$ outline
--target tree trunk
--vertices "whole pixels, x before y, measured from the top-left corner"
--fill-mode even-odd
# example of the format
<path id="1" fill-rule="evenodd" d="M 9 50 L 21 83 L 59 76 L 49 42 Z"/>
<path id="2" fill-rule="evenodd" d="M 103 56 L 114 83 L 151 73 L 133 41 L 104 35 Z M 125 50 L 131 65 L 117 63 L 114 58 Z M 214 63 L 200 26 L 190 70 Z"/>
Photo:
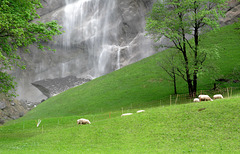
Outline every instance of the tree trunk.
<path id="1" fill-rule="evenodd" d="M 176 75 L 174 73 L 173 77 L 174 83 L 174 94 L 178 94 L 177 93 L 176 80 Z"/>
<path id="2" fill-rule="evenodd" d="M 192 79 L 191 81 L 190 76 L 188 80 L 187 79 L 189 93 L 189 97 L 193 98 L 193 90 Z"/>
<path id="3" fill-rule="evenodd" d="M 195 8 L 194 6 L 195 19 L 194 34 L 195 49 L 194 54 L 195 52 L 194 57 L 194 62 L 195 60 L 194 66 L 194 70 L 195 68 L 193 75 L 193 90 L 192 88 L 193 97 L 197 96 L 196 95 L 197 89 L 197 76 L 199 68 L 198 65 L 199 61 L 198 60 L 198 53 L 199 37 L 199 24 L 197 18 L 197 10 L 198 6 L 196 6 L 196 0 L 194 3 Z"/>
<path id="4" fill-rule="evenodd" d="M 196 97 L 197 87 L 197 73 L 194 73 L 193 78 L 193 97 Z"/>

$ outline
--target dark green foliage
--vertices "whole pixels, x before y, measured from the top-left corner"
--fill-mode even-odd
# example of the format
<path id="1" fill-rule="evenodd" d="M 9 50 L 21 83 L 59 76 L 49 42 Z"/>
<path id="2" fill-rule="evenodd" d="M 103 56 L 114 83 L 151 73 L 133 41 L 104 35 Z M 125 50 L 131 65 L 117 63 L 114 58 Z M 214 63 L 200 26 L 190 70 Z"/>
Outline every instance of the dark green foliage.
<path id="1" fill-rule="evenodd" d="M 235 28 L 238 33 L 240 33 L 240 18 L 238 18 L 238 22 L 235 23 L 235 27 L 237 28 Z"/>
<path id="2" fill-rule="evenodd" d="M 1 0 L 0 3 L 0 72 L 1 70 L 0 83 L 1 84 L 0 93 L 10 94 L 8 95 L 15 96 L 14 89 L 16 85 L 13 80 L 14 78 L 5 71 L 11 70 L 15 66 L 20 67 L 18 68 L 24 69 L 25 67 L 24 63 L 21 61 L 21 57 L 19 55 L 19 48 L 22 48 L 23 50 L 28 52 L 27 47 L 30 45 L 34 44 L 41 50 L 50 49 L 49 47 L 42 45 L 43 42 L 52 41 L 54 35 L 58 35 L 62 33 L 60 30 L 61 26 L 58 25 L 56 21 L 46 22 L 47 23 L 37 22 L 33 21 L 41 17 L 36 13 L 36 9 L 41 8 L 42 6 L 39 0 L 25 0 L 27 1 L 19 0 Z"/>
<path id="3" fill-rule="evenodd" d="M 182 78 L 188 85 L 189 94 L 192 98 L 195 96 L 197 89 L 198 74 L 203 70 L 204 64 L 206 60 L 212 57 L 216 58 L 217 52 L 212 52 L 202 46 L 200 40 L 202 39 L 200 33 L 206 29 L 206 28 L 215 29 L 219 27 L 218 21 L 220 17 L 224 15 L 222 10 L 226 5 L 226 0 L 190 0 L 184 1 L 180 0 L 158 0 L 153 6 L 152 11 L 148 15 L 146 23 L 146 29 L 148 32 L 148 34 L 157 42 L 164 36 L 172 42 L 173 46 L 181 55 L 180 63 L 179 67 L 175 68 L 177 73 L 176 74 Z M 210 68 L 212 67 L 205 67 L 205 70 Z M 190 38 L 194 38 L 191 41 Z M 214 53 L 216 55 L 211 55 Z"/>

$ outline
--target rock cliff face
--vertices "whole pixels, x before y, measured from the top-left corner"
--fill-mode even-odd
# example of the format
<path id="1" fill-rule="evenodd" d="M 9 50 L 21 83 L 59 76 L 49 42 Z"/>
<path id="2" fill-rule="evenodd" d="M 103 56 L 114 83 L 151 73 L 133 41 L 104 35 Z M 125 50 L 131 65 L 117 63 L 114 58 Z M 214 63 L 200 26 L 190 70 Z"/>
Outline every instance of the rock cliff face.
<path id="1" fill-rule="evenodd" d="M 57 20 L 59 24 L 63 26 L 64 34 L 60 36 L 55 37 L 54 42 L 47 45 L 57 50 L 55 52 L 43 52 L 38 50 L 34 46 L 30 47 L 31 54 L 21 53 L 27 65 L 27 69 L 23 71 L 15 71 L 15 75 L 19 84 L 17 93 L 20 95 L 20 99 L 27 99 L 31 101 L 39 101 L 46 98 L 40 91 L 31 84 L 38 81 L 47 79 L 64 78 L 68 76 L 74 76 L 77 78 L 90 78 L 92 79 L 113 71 L 151 55 L 157 52 L 152 48 L 153 43 L 150 39 L 146 37 L 144 29 L 145 25 L 145 17 L 147 12 L 151 9 L 152 5 L 155 0 L 41 0 L 44 8 L 37 10 L 41 17 L 41 21 L 46 22 L 52 20 Z M 232 15 L 236 20 L 239 16 L 239 1 L 228 3 L 232 9 L 228 10 L 227 18 L 221 20 L 222 25 L 232 23 Z M 165 43 L 169 42 L 163 39 Z"/>
<path id="2" fill-rule="evenodd" d="M 222 19 L 220 19 L 220 23 L 222 26 L 230 24 L 234 24 L 232 23 L 237 22 L 240 17 L 240 2 L 236 0 L 233 0 L 229 2 L 229 7 L 226 13 L 226 17 Z"/>
<path id="3" fill-rule="evenodd" d="M 21 117 L 30 110 L 35 107 L 40 103 L 38 102 L 30 102 L 25 100 L 21 100 L 21 101 L 15 99 L 11 100 L 1 95 L 0 96 L 1 99 L 0 104 L 0 126 L 4 124 L 6 121 L 18 119 L 20 117 Z"/>
<path id="4" fill-rule="evenodd" d="M 17 71 L 13 74 L 18 78 L 19 87 L 17 91 L 21 98 L 29 99 L 34 101 L 43 99 L 44 97 L 41 92 L 31 85 L 31 83 L 41 80 L 59 78 L 63 78 L 67 76 L 72 76 L 84 78 L 95 78 L 110 72 L 137 61 L 143 58 L 151 55 L 156 52 L 152 48 L 152 41 L 146 37 L 144 29 L 145 25 L 145 15 L 150 10 L 154 0 L 46 0 L 42 1 L 44 8 L 37 11 L 41 16 L 41 21 L 46 22 L 52 20 L 57 20 L 59 24 L 63 26 L 64 34 L 60 36 L 55 37 L 54 43 L 47 44 L 56 50 L 56 52 L 44 52 L 37 50 L 34 46 L 30 47 L 31 54 L 22 53 L 22 57 L 26 61 L 27 69 L 23 71 Z"/>

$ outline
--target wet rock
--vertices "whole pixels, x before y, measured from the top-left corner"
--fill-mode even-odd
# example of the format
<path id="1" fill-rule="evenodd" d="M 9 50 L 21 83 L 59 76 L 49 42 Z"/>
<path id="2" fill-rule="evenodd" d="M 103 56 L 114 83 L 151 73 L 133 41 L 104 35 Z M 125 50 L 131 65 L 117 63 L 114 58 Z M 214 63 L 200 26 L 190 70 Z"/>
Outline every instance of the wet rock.
<path id="1" fill-rule="evenodd" d="M 41 0 L 41 2 L 43 6 L 43 8 L 38 9 L 37 12 L 40 16 L 46 15 L 47 14 L 62 7 L 66 5 L 65 0 Z"/>

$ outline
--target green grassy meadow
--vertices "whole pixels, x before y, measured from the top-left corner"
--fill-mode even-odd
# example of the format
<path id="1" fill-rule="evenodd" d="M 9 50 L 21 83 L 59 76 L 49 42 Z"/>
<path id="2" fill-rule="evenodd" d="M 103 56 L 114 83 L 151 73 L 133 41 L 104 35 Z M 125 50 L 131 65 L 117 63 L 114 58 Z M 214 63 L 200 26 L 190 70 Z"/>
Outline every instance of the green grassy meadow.
<path id="1" fill-rule="evenodd" d="M 240 83 L 228 82 L 219 87 L 235 87 L 234 94 L 231 98 L 226 98 L 228 94 L 224 93 L 224 99 L 211 102 L 189 103 L 193 100 L 183 99 L 179 99 L 177 103 L 170 106 L 169 100 L 169 96 L 173 94 L 173 88 L 170 82 L 166 80 L 166 74 L 160 68 L 157 63 L 167 51 L 163 51 L 145 59 L 116 71 L 69 90 L 49 99 L 42 103 L 18 120 L 10 121 L 3 126 L 0 126 L 0 153 L 187 153 L 191 152 L 202 153 L 240 153 L 240 116 L 239 112 L 240 106 L 240 102 L 239 91 Z M 218 46 L 220 58 L 216 62 L 220 69 L 220 77 L 224 78 L 228 78 L 232 77 L 231 73 L 240 65 L 240 34 L 235 32 L 234 25 L 230 25 L 221 28 L 221 30 L 216 32 L 210 32 L 204 35 L 202 42 L 205 47 L 212 48 L 212 44 Z M 213 88 L 213 81 L 205 76 L 199 76 L 199 90 L 208 90 Z M 182 80 L 178 79 L 177 87 L 180 94 L 187 94 L 187 86 Z M 83 118 L 89 119 L 92 123 L 91 125 L 77 125 L 76 119 Z M 132 116 L 121 117 L 122 112 L 126 113 L 129 112 L 135 113 Z M 36 128 L 36 120 L 42 119 L 40 126 Z M 138 109 L 146 109 L 145 113 L 136 113 Z M 211 95 L 220 91 L 208 91 Z M 206 108 L 205 110 L 197 111 L 202 108 Z"/>
<path id="2" fill-rule="evenodd" d="M 240 97 L 233 97 L 235 98 L 218 100 L 211 102 L 192 103 L 181 105 L 175 105 L 164 107 L 159 107 L 149 108 L 143 113 L 135 113 L 135 110 L 129 110 L 134 113 L 132 116 L 120 117 L 121 112 L 113 113 L 113 117 L 109 118 L 109 113 L 92 115 L 85 115 L 84 117 L 91 119 L 92 125 L 76 125 L 77 116 L 42 119 L 41 125 L 37 128 L 34 120 L 23 121 L 2 127 L 0 127 L 0 136 L 1 140 L 0 149 L 0 153 L 36 153 L 77 153 L 81 151 L 80 153 L 184 153 L 192 152 L 203 153 L 207 152 L 216 153 L 232 153 L 240 151 L 240 124 L 239 126 L 240 116 L 239 112 L 240 104 Z M 202 108 L 206 108 L 205 110 L 197 111 Z"/>
<path id="3" fill-rule="evenodd" d="M 53 117 L 79 115 L 96 114 L 109 111 L 119 111 L 122 107 L 127 108 L 137 108 L 153 106 L 158 106 L 161 99 L 164 104 L 169 99 L 169 95 L 173 95 L 173 88 L 172 83 L 165 79 L 167 77 L 166 73 L 161 70 L 157 63 L 161 60 L 161 55 L 166 53 L 164 52 L 160 52 L 150 57 L 111 73 L 91 81 L 83 85 L 71 89 L 58 95 L 57 97 L 53 97 L 41 104 L 35 109 L 27 114 L 24 118 L 27 119 L 32 119 L 48 117 Z M 229 75 L 236 68 L 240 65 L 239 56 L 240 58 L 240 34 L 235 32 L 234 25 L 230 25 L 220 29 L 220 31 L 207 33 L 207 34 L 201 42 L 211 49 L 211 45 L 218 46 L 220 58 L 216 62 L 220 70 L 219 73 L 222 78 Z M 198 90 L 207 90 L 213 88 L 213 80 L 211 80 L 206 76 L 200 76 L 198 80 Z M 177 89 L 180 94 L 184 94 L 188 92 L 186 83 L 182 80 L 178 78 L 177 85 Z M 223 86 L 240 87 L 240 83 L 231 83 Z"/>

